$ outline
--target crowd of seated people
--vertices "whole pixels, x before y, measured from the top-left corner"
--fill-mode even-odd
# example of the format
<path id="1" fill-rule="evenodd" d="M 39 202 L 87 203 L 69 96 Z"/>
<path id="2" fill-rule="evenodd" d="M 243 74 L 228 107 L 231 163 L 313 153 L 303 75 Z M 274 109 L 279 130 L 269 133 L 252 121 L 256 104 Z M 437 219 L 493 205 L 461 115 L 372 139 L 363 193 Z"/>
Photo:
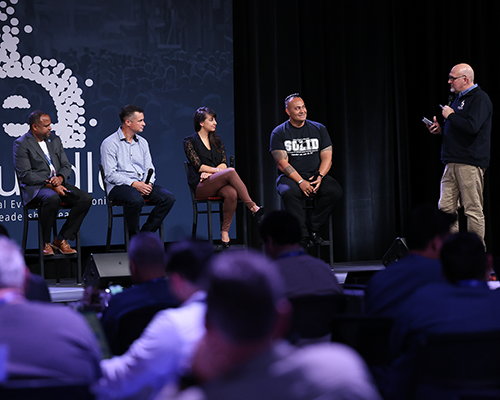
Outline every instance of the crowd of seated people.
<path id="1" fill-rule="evenodd" d="M 409 251 L 407 256 L 373 275 L 366 287 L 364 300 L 366 312 L 362 317 L 391 319 L 393 326 L 390 336 L 390 362 L 381 369 L 374 369 L 363 349 L 330 342 L 295 344 L 288 339 L 296 299 L 305 296 L 343 296 L 342 287 L 327 264 L 309 255 L 300 245 L 300 230 L 293 216 L 283 211 L 270 212 L 260 226 L 266 255 L 252 251 L 229 250 L 214 256 L 212 246 L 206 242 L 187 240 L 170 244 L 166 252 L 157 235 L 142 232 L 132 238 L 129 251 L 130 270 L 134 285 L 113 296 L 101 319 L 110 347 L 116 350 L 122 316 L 147 308 L 155 309 L 131 341 L 110 359 L 104 359 L 96 339 L 83 317 L 68 307 L 27 300 L 24 294 L 28 278 L 27 269 L 18 246 L 5 236 L 0 238 L 0 345 L 7 345 L 9 352 L 5 368 L 9 380 L 50 378 L 63 383 L 82 383 L 89 386 L 97 399 L 274 399 L 400 399 L 413 398 L 412 375 L 417 349 L 428 334 L 439 333 L 499 331 L 500 292 L 490 289 L 487 284 L 492 272 L 492 262 L 481 241 L 472 233 L 449 234 L 449 230 L 455 218 L 431 206 L 420 206 L 410 215 L 405 233 Z M 327 314 L 326 325 L 331 323 Z"/>

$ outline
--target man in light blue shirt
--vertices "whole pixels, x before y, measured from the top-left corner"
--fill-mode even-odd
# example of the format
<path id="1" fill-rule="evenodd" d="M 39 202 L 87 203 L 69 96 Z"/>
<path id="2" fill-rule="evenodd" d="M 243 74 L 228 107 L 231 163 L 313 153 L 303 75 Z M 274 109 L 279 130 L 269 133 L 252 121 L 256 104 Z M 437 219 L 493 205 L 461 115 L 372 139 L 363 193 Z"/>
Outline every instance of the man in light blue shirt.
<path id="1" fill-rule="evenodd" d="M 145 138 L 139 135 L 143 130 L 145 125 L 143 110 L 135 105 L 125 105 L 119 115 L 122 124 L 117 131 L 105 139 L 101 145 L 101 160 L 104 170 L 109 200 L 124 203 L 124 211 L 130 236 L 131 237 L 139 232 L 139 221 L 142 208 L 146 203 L 145 198 L 155 206 L 141 230 L 154 232 L 159 229 L 165 217 L 169 212 L 175 201 L 174 195 L 162 187 L 155 185 L 155 174 L 148 143 Z M 148 171 L 152 171 L 149 177 Z"/>

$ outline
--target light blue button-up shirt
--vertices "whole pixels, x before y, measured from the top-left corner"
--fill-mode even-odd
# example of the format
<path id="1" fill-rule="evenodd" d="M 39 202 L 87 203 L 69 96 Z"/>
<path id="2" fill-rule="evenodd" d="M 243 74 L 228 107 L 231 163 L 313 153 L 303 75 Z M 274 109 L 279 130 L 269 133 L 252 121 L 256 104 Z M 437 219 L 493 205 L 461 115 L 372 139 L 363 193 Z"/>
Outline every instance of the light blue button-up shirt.
<path id="1" fill-rule="evenodd" d="M 474 84 L 474 85 L 463 91 L 459 93 L 458 97 L 459 99 L 466 94 L 477 87 L 478 87 L 478 84 Z"/>
<path id="2" fill-rule="evenodd" d="M 127 141 L 120 127 L 117 131 L 108 137 L 102 142 L 100 150 L 101 156 L 101 161 L 104 171 L 108 194 L 115 186 L 124 185 L 130 185 L 135 181 L 144 181 L 150 168 L 154 169 L 148 143 L 144 137 L 136 134 L 131 143 Z M 153 173 L 149 183 L 154 183 L 155 179 L 155 173 Z"/>

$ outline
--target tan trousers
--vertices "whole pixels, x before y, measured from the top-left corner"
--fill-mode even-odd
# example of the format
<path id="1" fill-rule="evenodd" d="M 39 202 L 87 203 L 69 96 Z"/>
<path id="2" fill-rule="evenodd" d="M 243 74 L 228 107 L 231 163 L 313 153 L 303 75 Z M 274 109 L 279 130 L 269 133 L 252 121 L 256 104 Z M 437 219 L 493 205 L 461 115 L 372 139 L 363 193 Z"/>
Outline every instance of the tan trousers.
<path id="1" fill-rule="evenodd" d="M 464 206 L 464 213 L 467 218 L 467 231 L 476 233 L 484 244 L 485 220 L 483 212 L 483 199 L 484 177 L 485 168 L 465 164 L 455 163 L 450 163 L 446 165 L 441 181 L 441 186 L 440 197 L 438 206 L 442 211 L 456 215 L 458 208 Z M 457 220 L 450 232 L 455 234 L 459 229 Z"/>

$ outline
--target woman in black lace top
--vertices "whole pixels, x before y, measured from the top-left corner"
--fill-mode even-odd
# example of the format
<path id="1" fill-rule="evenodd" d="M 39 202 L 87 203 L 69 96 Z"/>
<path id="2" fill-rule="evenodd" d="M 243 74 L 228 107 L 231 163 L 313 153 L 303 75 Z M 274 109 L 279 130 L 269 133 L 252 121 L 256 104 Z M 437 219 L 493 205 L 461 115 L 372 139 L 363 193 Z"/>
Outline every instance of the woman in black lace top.
<path id="1" fill-rule="evenodd" d="M 195 191 L 197 197 L 219 196 L 224 198 L 223 213 L 223 222 L 221 230 L 221 239 L 225 247 L 229 247 L 229 228 L 236 210 L 238 197 L 242 200 L 255 216 L 263 215 L 263 207 L 259 207 L 252 201 L 244 184 L 234 168 L 228 168 L 227 158 L 224 146 L 220 138 L 216 133 L 216 113 L 208 107 L 200 107 L 194 114 L 194 126 L 196 133 L 184 139 L 184 150 L 190 164 L 188 182 Z"/>

